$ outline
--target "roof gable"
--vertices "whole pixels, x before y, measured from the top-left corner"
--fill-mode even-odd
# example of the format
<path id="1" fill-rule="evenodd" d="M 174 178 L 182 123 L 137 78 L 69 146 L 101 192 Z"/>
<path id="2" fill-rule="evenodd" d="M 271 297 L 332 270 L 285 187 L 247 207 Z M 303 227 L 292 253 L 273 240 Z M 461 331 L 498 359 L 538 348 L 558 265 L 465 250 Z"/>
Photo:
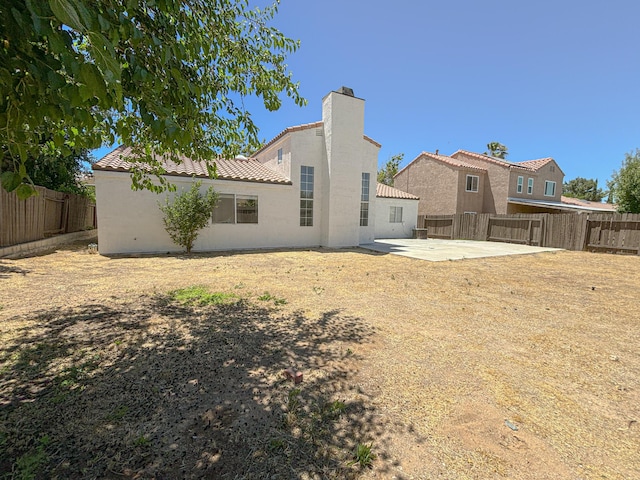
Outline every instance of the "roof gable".
<path id="1" fill-rule="evenodd" d="M 238 158 L 233 160 L 225 159 L 214 159 L 217 169 L 217 180 L 225 180 L 281 184 L 291 184 L 291 181 L 279 172 L 272 170 L 253 158 Z M 164 157 L 158 157 L 169 176 L 192 176 L 209 178 L 206 163 L 196 161 L 184 156 L 180 156 L 181 163 L 176 163 Z M 94 170 L 125 172 L 130 172 L 135 163 L 124 159 L 133 156 L 132 147 L 120 146 L 108 154 L 93 166 Z M 144 170 L 146 164 L 139 164 Z"/>
<path id="2" fill-rule="evenodd" d="M 263 151 L 284 137 L 292 133 L 315 128 L 319 128 L 323 127 L 324 123 L 322 120 L 317 122 L 289 127 L 285 129 L 278 134 L 253 154 L 253 156 L 256 156 Z M 381 149 L 381 144 L 377 142 L 367 135 L 363 135 L 363 139 L 368 142 Z"/>

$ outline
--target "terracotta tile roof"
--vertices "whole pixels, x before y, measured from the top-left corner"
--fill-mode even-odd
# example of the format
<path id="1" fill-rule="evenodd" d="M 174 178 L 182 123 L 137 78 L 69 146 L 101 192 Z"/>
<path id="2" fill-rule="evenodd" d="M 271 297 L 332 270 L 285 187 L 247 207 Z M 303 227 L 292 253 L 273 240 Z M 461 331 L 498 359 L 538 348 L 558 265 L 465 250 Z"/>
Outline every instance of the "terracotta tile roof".
<path id="1" fill-rule="evenodd" d="M 506 168 L 510 168 L 512 167 L 524 169 L 530 171 L 537 171 L 550 162 L 554 161 L 554 159 L 550 157 L 519 162 L 510 162 L 506 160 L 502 160 L 495 157 L 463 150 L 459 150 L 450 156 L 454 157 L 457 155 L 465 156 L 473 158 L 502 166 Z"/>
<path id="2" fill-rule="evenodd" d="M 516 165 L 505 160 L 503 160 L 487 155 L 477 153 L 464 150 L 458 150 L 452 154 L 451 157 L 455 157 L 457 155 L 465 156 L 502 166 L 503 167 L 508 168 L 511 166 Z M 521 168 L 526 168 L 525 166 Z"/>
<path id="3" fill-rule="evenodd" d="M 379 183 L 376 183 L 376 197 L 388 198 L 405 199 L 419 200 L 419 197 L 416 196 L 387 185 Z"/>
<path id="4" fill-rule="evenodd" d="M 561 202 L 565 204 L 571 205 L 575 205 L 584 207 L 589 208 L 595 208 L 599 209 L 604 210 L 616 211 L 617 207 L 615 204 L 604 203 L 598 202 L 589 201 L 565 196 L 561 196 Z"/>
<path id="5" fill-rule="evenodd" d="M 368 136 L 367 135 L 363 135 L 364 140 L 365 140 L 371 143 L 379 148 L 381 148 L 382 145 L 374 140 Z"/>
<path id="6" fill-rule="evenodd" d="M 237 158 L 232 160 L 222 159 L 215 160 L 219 180 L 226 180 L 282 184 L 291 184 L 290 180 L 278 172 L 270 169 L 254 159 Z M 168 159 L 162 159 L 163 165 L 169 176 L 185 176 L 208 177 L 208 172 L 205 163 L 195 161 L 183 156 L 179 165 Z M 120 146 L 108 154 L 93 166 L 93 170 L 100 170 L 129 172 L 134 163 L 126 161 L 122 158 L 133 154 L 131 147 Z"/>
<path id="7" fill-rule="evenodd" d="M 486 172 L 486 169 L 470 163 L 465 162 L 461 160 L 446 156 L 422 151 L 418 156 L 402 169 L 398 173 L 398 174 L 403 171 L 407 168 L 413 163 L 422 158 L 426 157 L 440 162 L 456 168 L 461 168 L 473 170 L 475 171 Z"/>
<path id="8" fill-rule="evenodd" d="M 550 156 L 546 158 L 538 159 L 520 162 L 516 162 L 515 165 L 520 166 L 526 168 L 530 170 L 536 171 L 553 160 Z"/>

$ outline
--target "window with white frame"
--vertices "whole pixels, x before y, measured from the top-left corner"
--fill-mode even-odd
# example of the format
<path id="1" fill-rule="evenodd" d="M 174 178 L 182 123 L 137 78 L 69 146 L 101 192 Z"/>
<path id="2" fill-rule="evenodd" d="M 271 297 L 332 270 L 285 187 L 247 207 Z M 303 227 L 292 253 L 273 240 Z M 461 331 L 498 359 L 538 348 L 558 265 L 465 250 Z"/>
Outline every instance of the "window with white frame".
<path id="1" fill-rule="evenodd" d="M 313 211 L 314 177 L 314 167 L 306 166 L 301 166 L 300 197 L 300 226 L 313 226 Z"/>
<path id="2" fill-rule="evenodd" d="M 556 182 L 547 180 L 546 182 L 545 180 L 545 188 L 544 195 L 547 196 L 555 196 Z"/>
<path id="3" fill-rule="evenodd" d="M 528 181 L 527 194 L 531 195 L 532 194 L 533 194 L 534 179 L 532 178 L 528 178 Z"/>
<path id="4" fill-rule="evenodd" d="M 474 175 L 467 175 L 466 178 L 466 191 L 469 192 L 478 192 L 479 178 L 478 176 Z"/>
<path id="5" fill-rule="evenodd" d="M 258 224 L 258 197 L 254 196 L 227 194 L 220 194 L 218 200 L 217 204 L 213 211 L 212 216 L 213 223 L 227 223 L 232 224 L 239 223 Z"/>
<path id="6" fill-rule="evenodd" d="M 517 193 L 522 193 L 523 189 L 523 182 L 524 180 L 523 176 L 518 176 L 517 179 Z"/>
<path id="7" fill-rule="evenodd" d="M 362 174 L 361 200 L 360 219 L 360 226 L 368 226 L 369 200 L 370 178 L 370 173 L 364 171 Z"/>
<path id="8" fill-rule="evenodd" d="M 392 223 L 401 223 L 402 221 L 403 207 L 391 206 L 390 209 L 389 222 Z"/>
<path id="9" fill-rule="evenodd" d="M 282 163 L 283 155 L 283 150 L 281 147 L 277 152 L 277 163 L 280 164 Z"/>

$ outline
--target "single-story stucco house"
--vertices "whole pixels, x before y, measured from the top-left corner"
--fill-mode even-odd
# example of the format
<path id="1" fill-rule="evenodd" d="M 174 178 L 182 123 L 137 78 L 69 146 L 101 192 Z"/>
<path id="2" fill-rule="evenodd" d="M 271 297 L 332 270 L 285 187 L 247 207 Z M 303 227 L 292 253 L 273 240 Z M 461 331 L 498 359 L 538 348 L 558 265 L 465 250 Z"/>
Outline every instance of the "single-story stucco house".
<path id="1" fill-rule="evenodd" d="M 249 158 L 240 157 L 232 160 L 217 160 L 217 179 L 208 178 L 206 165 L 183 157 L 178 165 L 165 159 L 164 164 L 168 179 L 179 191 L 188 189 L 194 181 L 202 181 L 202 190 L 212 186 L 219 193 L 219 202 L 212 213 L 211 222 L 199 233 L 193 251 L 288 247 L 350 247 L 373 242 L 375 238 L 410 237 L 417 223 L 418 197 L 387 186 L 376 184 L 379 144 L 364 134 L 364 100 L 354 96 L 351 89 L 344 88 L 331 92 L 322 100 L 322 121 L 288 128 L 283 131 Z M 145 190 L 137 191 L 131 189 L 130 164 L 124 159 L 131 150 L 123 145 L 108 154 L 93 166 L 96 190 L 99 250 L 102 254 L 181 251 L 165 231 L 158 203 L 163 202 L 167 193 L 159 195 Z"/>

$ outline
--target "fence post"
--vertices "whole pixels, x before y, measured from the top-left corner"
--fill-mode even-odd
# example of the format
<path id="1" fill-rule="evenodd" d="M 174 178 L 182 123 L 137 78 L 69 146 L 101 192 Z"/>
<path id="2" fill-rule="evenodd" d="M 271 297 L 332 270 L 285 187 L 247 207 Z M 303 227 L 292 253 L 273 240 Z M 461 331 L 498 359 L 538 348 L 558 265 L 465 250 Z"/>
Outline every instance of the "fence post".
<path id="1" fill-rule="evenodd" d="M 62 234 L 66 233 L 68 228 L 69 210 L 70 199 L 68 193 L 64 198 L 64 202 L 62 212 L 61 226 L 60 226 L 62 231 L 61 232 Z"/>
<path id="2" fill-rule="evenodd" d="M 588 214 L 584 217 L 586 217 L 584 221 L 584 227 L 581 241 L 582 245 L 582 251 L 587 251 L 588 249 L 588 244 L 590 233 L 590 223 L 589 216 Z"/>

